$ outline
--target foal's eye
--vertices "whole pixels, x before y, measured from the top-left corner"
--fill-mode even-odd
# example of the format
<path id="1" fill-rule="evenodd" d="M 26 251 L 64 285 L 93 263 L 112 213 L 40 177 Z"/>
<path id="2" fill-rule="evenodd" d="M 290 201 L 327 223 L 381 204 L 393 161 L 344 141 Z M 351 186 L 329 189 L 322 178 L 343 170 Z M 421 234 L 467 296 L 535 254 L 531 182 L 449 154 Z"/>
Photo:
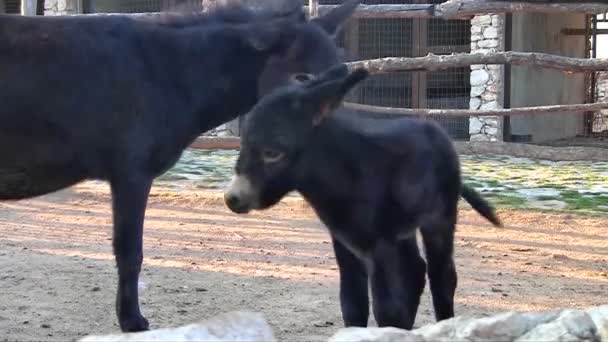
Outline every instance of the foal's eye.
<path id="1" fill-rule="evenodd" d="M 280 151 L 272 149 L 264 149 L 262 153 L 262 158 L 265 163 L 273 163 L 278 161 L 282 159 L 284 155 L 284 153 Z"/>

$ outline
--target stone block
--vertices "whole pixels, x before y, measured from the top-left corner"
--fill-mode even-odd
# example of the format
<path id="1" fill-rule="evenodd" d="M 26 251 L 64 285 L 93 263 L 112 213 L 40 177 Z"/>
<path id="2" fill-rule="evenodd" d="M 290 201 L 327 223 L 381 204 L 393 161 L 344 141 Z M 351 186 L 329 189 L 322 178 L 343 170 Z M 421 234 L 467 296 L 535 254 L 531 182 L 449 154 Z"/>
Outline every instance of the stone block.
<path id="1" fill-rule="evenodd" d="M 491 101 L 493 102 L 483 103 L 480 108 L 483 110 L 493 110 L 500 109 L 501 107 L 498 103 L 497 101 Z"/>
<path id="2" fill-rule="evenodd" d="M 476 110 L 480 108 L 481 104 L 481 99 L 478 97 L 471 97 L 469 103 L 469 109 L 474 110 Z"/>
<path id="3" fill-rule="evenodd" d="M 498 100 L 497 99 L 497 94 L 495 93 L 486 91 L 485 93 L 481 95 L 481 97 L 482 101 L 486 102 L 490 102 Z"/>
<path id="4" fill-rule="evenodd" d="M 483 37 L 487 39 L 497 39 L 498 37 L 498 29 L 495 27 L 489 26 L 491 27 L 486 27 L 483 31 Z"/>
<path id="5" fill-rule="evenodd" d="M 475 15 L 471 20 L 471 25 L 481 26 L 482 25 L 491 25 L 492 21 L 492 19 L 491 15 Z"/>
<path id="6" fill-rule="evenodd" d="M 469 120 L 469 134 L 473 135 L 474 134 L 480 134 L 484 125 L 482 121 L 481 121 L 479 117 L 470 117 Z"/>
<path id="7" fill-rule="evenodd" d="M 498 27 L 503 27 L 503 19 L 501 15 L 497 15 L 497 14 L 491 16 L 491 22 L 492 26 L 499 28 Z"/>
<path id="8" fill-rule="evenodd" d="M 480 70 L 473 70 L 470 74 L 470 82 L 471 86 L 481 86 L 486 84 L 489 79 L 489 75 L 488 72 L 483 69 L 478 69 Z"/>
<path id="9" fill-rule="evenodd" d="M 550 322 L 537 325 L 515 340 L 516 342 L 548 341 L 593 341 L 596 334 L 596 328 L 592 319 L 589 314 L 583 311 L 568 310 L 564 310 L 557 318 Z"/>
<path id="10" fill-rule="evenodd" d="M 381 328 L 346 328 L 340 330 L 327 341 L 330 342 L 374 341 L 391 342 L 422 342 L 426 341 L 422 336 L 415 334 L 410 331 L 391 327 L 383 327 Z"/>
<path id="11" fill-rule="evenodd" d="M 485 39 L 477 42 L 477 44 L 479 48 L 495 48 L 499 46 L 499 43 L 497 39 Z"/>
<path id="12" fill-rule="evenodd" d="M 475 87 L 471 87 L 470 96 L 472 97 L 476 97 L 480 96 L 486 91 L 486 87 L 482 86 L 473 86 Z"/>
<path id="13" fill-rule="evenodd" d="M 170 341 L 181 341 L 186 342 L 193 341 L 212 341 L 217 342 L 224 341 L 228 342 L 263 341 L 276 341 L 275 337 L 270 326 L 261 313 L 241 312 L 231 312 L 199 323 L 173 328 L 167 328 L 135 333 L 130 333 L 99 336 L 88 336 L 79 340 L 79 342 L 110 342 L 145 341 L 149 342 Z"/>

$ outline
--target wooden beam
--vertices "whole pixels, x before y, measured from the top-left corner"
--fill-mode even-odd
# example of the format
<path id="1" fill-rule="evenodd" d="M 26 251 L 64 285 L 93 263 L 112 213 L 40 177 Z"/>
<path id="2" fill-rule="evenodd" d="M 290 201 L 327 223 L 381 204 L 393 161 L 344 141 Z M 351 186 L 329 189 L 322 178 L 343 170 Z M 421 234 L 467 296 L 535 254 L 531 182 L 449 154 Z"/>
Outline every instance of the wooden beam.
<path id="1" fill-rule="evenodd" d="M 485 110 L 444 109 L 431 109 L 415 108 L 417 109 L 382 107 L 358 104 L 354 103 L 344 103 L 344 107 L 352 110 L 369 112 L 377 114 L 382 114 L 423 117 L 431 115 L 436 116 L 459 117 L 482 116 L 511 116 L 515 115 L 524 116 L 542 114 L 553 114 L 567 112 L 577 112 L 595 111 L 604 109 L 608 109 L 608 102 L 600 103 L 565 105 L 555 105 L 531 107 L 524 107 L 507 109 Z"/>
<path id="2" fill-rule="evenodd" d="M 544 3 L 520 1 L 478 0 L 450 0 L 442 4 L 437 5 L 431 4 L 396 4 L 366 5 L 362 4 L 357 7 L 353 16 L 359 18 L 430 18 L 459 19 L 466 20 L 476 15 L 494 13 L 536 12 L 541 13 L 574 13 L 599 14 L 608 12 L 608 2 L 578 2 L 574 1 L 566 3 Z M 320 5 L 313 0 L 309 0 L 309 6 L 304 6 L 304 10 L 312 14 L 322 15 L 339 6 L 337 5 Z M 138 18 L 154 17 L 159 14 L 149 13 L 110 13 L 106 14 L 92 14 L 96 15 L 123 15 Z"/>
<path id="3" fill-rule="evenodd" d="M 525 12 L 548 13 L 574 13 L 599 14 L 608 12 L 608 1 L 604 0 L 589 2 L 572 0 L 555 3 L 533 1 L 477 0 L 450 0 L 442 4 L 437 5 L 429 4 L 375 5 L 359 5 L 353 17 L 366 18 L 432 18 L 455 19 L 469 19 L 475 15 L 493 13 L 508 13 Z M 338 6 L 336 5 L 318 5 L 320 16 Z"/>
<path id="4" fill-rule="evenodd" d="M 308 8 L 309 18 L 315 18 L 319 16 L 319 1 L 317 0 L 309 0 L 308 3 Z"/>
<path id="5" fill-rule="evenodd" d="M 595 111 L 603 109 L 608 109 L 608 102 L 603 103 L 564 105 L 558 105 L 531 107 L 524 107 L 508 109 L 488 110 L 465 110 L 443 109 L 417 109 L 397 108 L 381 107 L 357 104 L 353 103 L 344 103 L 345 108 L 359 111 L 363 111 L 381 114 L 421 117 L 432 115 L 455 117 L 486 116 L 526 115 L 549 114 L 553 114 L 567 112 L 578 112 Z M 207 149 L 236 150 L 240 149 L 240 138 L 236 137 L 209 137 L 201 136 L 194 141 L 189 147 L 195 149 Z"/>
<path id="6" fill-rule="evenodd" d="M 199 149 L 211 149 L 232 150 L 236 150 L 240 149 L 240 139 L 237 137 L 209 137 L 201 136 L 194 141 L 190 146 L 190 148 Z"/>
<path id="7" fill-rule="evenodd" d="M 393 4 L 371 5 L 360 4 L 356 9 L 352 17 L 361 18 L 432 18 L 436 17 L 434 14 L 435 5 L 431 4 Z M 327 13 L 331 10 L 339 6 L 340 5 L 318 5 L 318 11 L 319 15 L 323 15 Z"/>
<path id="8" fill-rule="evenodd" d="M 573 58 L 541 53 L 532 53 L 507 51 L 509 52 L 483 53 L 468 54 L 468 53 L 445 55 L 436 55 L 430 54 L 424 57 L 417 57 L 413 58 L 405 57 L 391 57 L 350 62 L 346 63 L 350 69 L 363 68 L 367 69 L 371 74 L 379 74 L 395 72 L 429 70 L 431 71 L 475 65 L 507 64 L 516 65 L 528 65 L 558 70 L 569 73 L 580 72 L 601 71 L 608 70 L 608 59 L 600 58 L 589 59 L 585 58 Z"/>
<path id="9" fill-rule="evenodd" d="M 489 13 L 497 14 L 502 13 L 530 12 L 545 13 L 574 13 L 597 14 L 608 12 L 608 3 L 605 1 L 573 1 L 554 3 L 540 3 L 536 1 L 507 1 L 485 0 L 448 0 L 447 2 L 437 5 L 435 14 L 445 19 L 469 17 L 480 14 Z"/>

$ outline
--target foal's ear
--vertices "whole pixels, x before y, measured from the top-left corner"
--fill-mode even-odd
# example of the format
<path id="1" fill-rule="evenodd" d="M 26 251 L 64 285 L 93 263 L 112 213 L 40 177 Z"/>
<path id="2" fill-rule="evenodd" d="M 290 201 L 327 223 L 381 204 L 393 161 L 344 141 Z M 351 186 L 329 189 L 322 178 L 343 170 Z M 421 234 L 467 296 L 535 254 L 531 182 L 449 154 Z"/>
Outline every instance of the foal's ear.
<path id="1" fill-rule="evenodd" d="M 335 37 L 339 30 L 351 16 L 354 12 L 357 6 L 360 4 L 361 0 L 347 0 L 341 5 L 333 9 L 328 13 L 322 16 L 313 19 L 309 22 L 316 24 L 320 26 L 330 35 Z"/>
<path id="2" fill-rule="evenodd" d="M 318 126 L 332 113 L 341 105 L 344 97 L 352 88 L 369 75 L 368 71 L 364 69 L 358 69 L 345 76 L 329 79 L 318 83 L 314 81 L 313 85 L 305 88 L 304 100 L 309 103 L 313 104 L 315 109 L 312 115 L 312 122 L 313 126 Z"/>

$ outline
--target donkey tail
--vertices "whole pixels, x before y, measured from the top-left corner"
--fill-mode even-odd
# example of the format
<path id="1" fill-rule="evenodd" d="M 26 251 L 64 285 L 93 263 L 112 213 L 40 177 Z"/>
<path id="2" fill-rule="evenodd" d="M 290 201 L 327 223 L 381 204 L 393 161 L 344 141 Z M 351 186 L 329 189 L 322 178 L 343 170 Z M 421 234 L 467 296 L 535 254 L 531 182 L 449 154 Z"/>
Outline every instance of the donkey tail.
<path id="1" fill-rule="evenodd" d="M 462 185 L 461 196 L 482 216 L 491 222 L 494 226 L 498 227 L 502 227 L 502 223 L 496 214 L 494 209 L 487 200 L 484 199 L 477 191 L 470 187 L 466 185 Z"/>

